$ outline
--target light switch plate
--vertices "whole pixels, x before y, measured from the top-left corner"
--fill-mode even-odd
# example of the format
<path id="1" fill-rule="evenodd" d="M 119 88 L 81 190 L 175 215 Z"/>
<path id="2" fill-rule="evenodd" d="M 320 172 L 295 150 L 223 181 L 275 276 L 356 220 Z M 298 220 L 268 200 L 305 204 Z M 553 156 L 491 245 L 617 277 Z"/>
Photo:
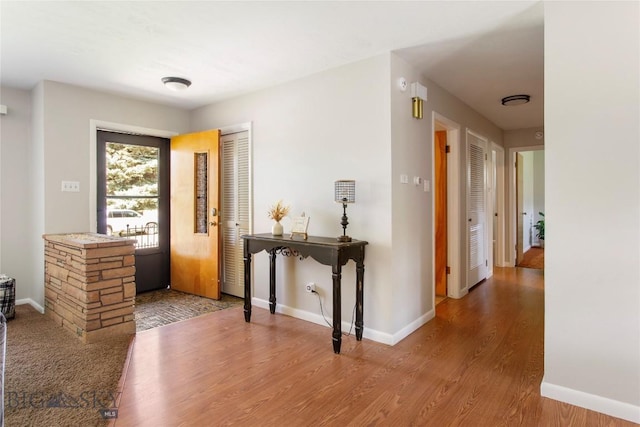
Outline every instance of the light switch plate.
<path id="1" fill-rule="evenodd" d="M 77 181 L 62 181 L 61 187 L 61 191 L 64 192 L 79 192 L 80 190 L 80 183 Z"/>
<path id="2" fill-rule="evenodd" d="M 408 184 L 408 175 L 406 174 L 402 174 L 400 177 L 400 182 L 403 184 Z"/>

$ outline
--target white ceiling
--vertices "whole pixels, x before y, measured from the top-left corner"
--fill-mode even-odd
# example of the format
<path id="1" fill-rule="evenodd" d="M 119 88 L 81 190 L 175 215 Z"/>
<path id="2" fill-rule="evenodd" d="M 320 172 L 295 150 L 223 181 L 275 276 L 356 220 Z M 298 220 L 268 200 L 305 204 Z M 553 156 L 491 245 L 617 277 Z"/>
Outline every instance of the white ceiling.
<path id="1" fill-rule="evenodd" d="M 505 130 L 543 126 L 543 4 L 537 1 L 421 1 L 271 2 L 160 1 L 108 2 L 34 2 L 1 0 L 0 5 L 0 82 L 3 86 L 30 89 L 43 80 L 57 81 L 190 109 L 390 51 L 394 51 L 438 84 Z M 160 79 L 165 76 L 187 77 L 194 82 L 188 91 L 172 93 L 162 86 Z M 499 103 L 502 97 L 521 93 L 530 94 L 533 100 L 527 105 L 506 108 Z"/>

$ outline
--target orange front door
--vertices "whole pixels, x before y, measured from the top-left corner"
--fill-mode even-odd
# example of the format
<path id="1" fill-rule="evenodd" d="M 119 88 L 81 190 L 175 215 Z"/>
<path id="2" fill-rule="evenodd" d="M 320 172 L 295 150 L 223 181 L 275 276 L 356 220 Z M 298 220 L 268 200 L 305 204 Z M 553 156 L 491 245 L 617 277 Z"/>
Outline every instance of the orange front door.
<path id="1" fill-rule="evenodd" d="M 171 288 L 188 293 L 215 299 L 220 299 L 219 268 L 219 219 L 218 215 L 219 203 L 219 130 L 206 131 L 176 136 L 171 139 L 171 198 L 170 202 L 171 218 L 170 256 L 171 272 Z"/>

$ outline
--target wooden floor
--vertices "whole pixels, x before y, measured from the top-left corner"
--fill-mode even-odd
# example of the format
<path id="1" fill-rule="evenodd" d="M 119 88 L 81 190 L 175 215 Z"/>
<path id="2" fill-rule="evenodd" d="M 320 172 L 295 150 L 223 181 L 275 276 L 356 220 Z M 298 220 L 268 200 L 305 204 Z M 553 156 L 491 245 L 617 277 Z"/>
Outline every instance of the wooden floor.
<path id="1" fill-rule="evenodd" d="M 518 267 L 527 268 L 531 268 L 544 269 L 544 248 L 538 247 L 532 247 L 524 253 L 521 261 L 518 265 Z"/>
<path id="2" fill-rule="evenodd" d="M 493 278 L 478 286 L 461 300 L 448 299 L 437 306 L 437 317 L 393 347 L 366 340 L 357 343 L 354 336 L 344 337 L 340 356 L 332 352 L 330 328 L 255 308 L 250 325 L 244 322 L 241 308 L 228 309 L 178 323 L 142 332 L 135 338 L 120 404 L 116 426 L 216 426 L 220 425 L 259 426 L 356 426 L 373 425 L 396 426 L 631 426 L 635 424 L 541 397 L 539 391 L 543 373 L 543 272 L 539 270 L 506 268 L 496 270 Z"/>

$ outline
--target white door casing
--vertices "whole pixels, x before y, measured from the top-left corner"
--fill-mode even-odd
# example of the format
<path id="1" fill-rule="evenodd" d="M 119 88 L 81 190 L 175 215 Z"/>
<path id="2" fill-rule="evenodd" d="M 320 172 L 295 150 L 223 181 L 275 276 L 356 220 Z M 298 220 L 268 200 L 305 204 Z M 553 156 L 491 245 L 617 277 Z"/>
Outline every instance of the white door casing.
<path id="1" fill-rule="evenodd" d="M 494 224 L 493 235 L 495 239 L 495 246 L 492 251 L 495 255 L 493 262 L 493 266 L 503 267 L 509 265 L 505 259 L 505 249 L 506 245 L 505 232 L 506 221 L 505 206 L 505 153 L 503 148 L 491 141 L 491 151 L 495 156 L 492 167 L 494 172 L 494 191 L 495 195 L 492 199 L 495 201 L 492 212 L 488 212 L 489 214 L 488 220 L 491 220 Z"/>

